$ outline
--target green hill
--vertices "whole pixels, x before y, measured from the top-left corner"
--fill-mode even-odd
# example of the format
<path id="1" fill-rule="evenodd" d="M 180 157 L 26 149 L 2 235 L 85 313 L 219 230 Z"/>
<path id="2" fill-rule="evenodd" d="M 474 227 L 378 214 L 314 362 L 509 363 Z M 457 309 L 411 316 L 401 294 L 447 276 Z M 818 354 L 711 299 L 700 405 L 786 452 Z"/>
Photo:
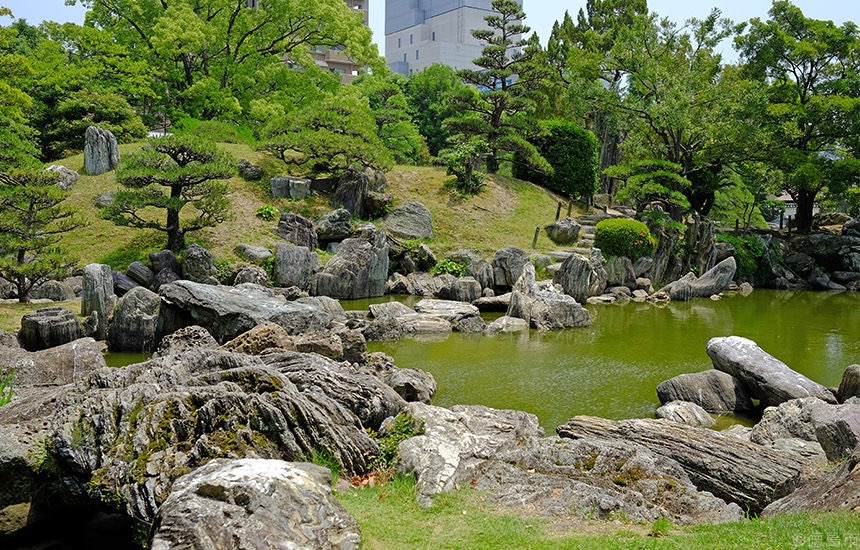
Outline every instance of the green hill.
<path id="1" fill-rule="evenodd" d="M 476 197 L 460 197 L 444 186 L 450 179 L 440 167 L 398 166 L 387 174 L 389 192 L 395 198 L 395 205 L 414 199 L 423 202 L 433 214 L 434 238 L 426 242 L 441 258 L 449 251 L 460 248 L 476 248 L 489 258 L 498 247 L 515 246 L 530 250 L 536 227 L 553 222 L 559 197 L 530 183 L 499 175 L 489 177 L 484 191 Z M 271 232 L 278 220 L 264 220 L 256 216 L 257 209 L 267 204 L 314 219 L 332 209 L 327 197 L 316 195 L 303 200 L 272 199 L 268 189 L 268 178 L 284 171 L 284 165 L 263 153 L 241 144 L 222 144 L 237 160 L 243 158 L 263 167 L 266 174 L 262 182 L 249 182 L 237 176 L 229 181 L 233 218 L 217 227 L 190 235 L 189 242 L 196 242 L 212 251 L 217 260 L 230 263 L 241 262 L 232 250 L 239 242 L 270 247 L 281 240 Z M 123 270 L 132 261 L 145 260 L 149 252 L 162 248 L 165 242 L 163 234 L 150 230 L 120 227 L 99 217 L 95 199 L 104 193 L 120 190 L 113 171 L 99 176 L 82 175 L 71 191 L 67 202 L 78 208 L 89 224 L 63 237 L 63 246 L 82 265 L 93 262 L 106 263 Z M 64 159 L 58 163 L 83 174 L 83 154 Z M 555 248 L 543 232 L 538 241 L 538 250 L 545 251 Z M 121 155 L 138 150 L 142 144 L 120 145 Z M 381 226 L 381 219 L 372 221 Z"/>

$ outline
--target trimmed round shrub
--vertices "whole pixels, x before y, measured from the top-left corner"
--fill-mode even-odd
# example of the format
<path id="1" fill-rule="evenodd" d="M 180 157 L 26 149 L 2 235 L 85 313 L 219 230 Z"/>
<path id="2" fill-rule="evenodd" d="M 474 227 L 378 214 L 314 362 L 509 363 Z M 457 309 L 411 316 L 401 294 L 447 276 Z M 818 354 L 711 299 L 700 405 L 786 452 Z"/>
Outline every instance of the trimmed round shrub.
<path id="1" fill-rule="evenodd" d="M 652 237 L 648 228 L 643 222 L 626 218 L 615 218 L 600 221 L 595 228 L 594 247 L 599 248 L 604 255 L 618 257 L 624 256 L 634 261 L 643 256 L 652 254 L 656 244 L 656 239 Z"/>

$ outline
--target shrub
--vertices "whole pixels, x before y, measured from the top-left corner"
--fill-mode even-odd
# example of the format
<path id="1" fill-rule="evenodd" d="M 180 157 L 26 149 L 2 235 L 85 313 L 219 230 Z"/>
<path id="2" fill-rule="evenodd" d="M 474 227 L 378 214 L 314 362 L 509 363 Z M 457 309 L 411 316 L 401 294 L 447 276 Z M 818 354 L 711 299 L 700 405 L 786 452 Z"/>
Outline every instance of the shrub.
<path id="1" fill-rule="evenodd" d="M 257 209 L 256 216 L 264 220 L 268 221 L 273 220 L 279 217 L 280 215 L 278 208 L 270 204 L 267 204 Z"/>
<path id="2" fill-rule="evenodd" d="M 735 279 L 739 281 L 744 281 L 756 286 L 767 283 L 770 276 L 769 262 L 766 261 L 768 252 L 762 240 L 757 235 L 738 236 L 727 234 L 719 234 L 714 238 L 718 242 L 730 243 L 735 249 L 735 257 L 737 268 Z"/>
<path id="3" fill-rule="evenodd" d="M 488 152 L 489 148 L 486 141 L 479 138 L 474 138 L 469 141 L 455 145 L 452 149 L 444 151 L 443 155 L 446 160 L 447 175 L 455 175 L 454 187 L 461 193 L 465 195 L 474 195 L 480 193 L 484 186 L 484 180 L 485 174 L 477 169 Z"/>
<path id="4" fill-rule="evenodd" d="M 652 253 L 657 241 L 652 237 L 648 228 L 645 224 L 637 220 L 622 218 L 604 220 L 598 223 L 595 230 L 594 246 L 602 251 L 604 255 L 618 257 L 625 256 L 634 261 L 641 257 Z"/>
<path id="5" fill-rule="evenodd" d="M 423 422 L 403 413 L 396 416 L 392 425 L 385 435 L 381 436 L 372 430 L 368 430 L 369 434 L 377 441 L 380 450 L 380 454 L 373 458 L 371 462 L 371 469 L 378 470 L 391 468 L 394 464 L 396 458 L 398 446 L 401 442 L 414 436 L 419 435 L 424 433 L 424 427 Z"/>
<path id="6" fill-rule="evenodd" d="M 438 262 L 431 270 L 431 275 L 450 274 L 457 277 L 461 277 L 465 275 L 467 267 L 465 264 L 449 259 Z"/>
<path id="7" fill-rule="evenodd" d="M 592 132 L 572 122 L 555 120 L 542 123 L 547 133 L 532 141 L 542 156 L 549 162 L 553 169 L 553 173 L 549 175 L 532 169 L 524 162 L 515 162 L 513 175 L 520 179 L 524 179 L 563 194 L 583 198 L 593 196 L 599 185 L 599 165 L 598 140 Z"/>

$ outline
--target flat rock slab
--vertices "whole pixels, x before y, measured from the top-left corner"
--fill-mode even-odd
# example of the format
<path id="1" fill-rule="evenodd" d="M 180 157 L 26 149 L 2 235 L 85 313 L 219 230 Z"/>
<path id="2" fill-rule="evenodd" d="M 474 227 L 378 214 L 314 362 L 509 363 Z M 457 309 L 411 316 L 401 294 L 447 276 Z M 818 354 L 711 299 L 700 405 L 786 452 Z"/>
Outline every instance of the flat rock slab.
<path id="1" fill-rule="evenodd" d="M 326 328 L 334 317 L 328 312 L 310 305 L 288 301 L 274 296 L 261 287 L 251 284 L 240 285 L 236 287 L 217 287 L 184 280 L 162 286 L 159 291 L 163 301 L 189 318 L 187 325 L 196 324 L 207 328 L 219 343 L 224 343 L 265 322 L 272 322 L 281 326 L 293 335 Z"/>
<path id="2" fill-rule="evenodd" d="M 790 451 L 779 451 L 735 438 L 724 436 L 712 430 L 650 419 L 616 421 L 587 416 L 577 416 L 555 429 L 560 437 L 574 439 L 600 438 L 639 444 L 656 453 L 675 460 L 682 466 L 697 487 L 729 502 L 733 502 L 757 514 L 771 502 L 788 494 L 801 484 L 807 463 L 803 457 Z"/>
<path id="3" fill-rule="evenodd" d="M 842 510 L 857 511 L 860 506 L 860 448 L 854 452 L 834 470 L 823 477 L 805 484 L 789 495 L 768 505 L 764 510 L 762 515 L 768 517 L 780 514 L 803 511 L 837 511 Z"/>
<path id="4" fill-rule="evenodd" d="M 477 307 L 468 303 L 450 300 L 423 299 L 413 306 L 416 312 L 441 317 L 449 321 L 453 321 L 462 317 L 479 315 L 480 311 Z"/>
<path id="5" fill-rule="evenodd" d="M 712 338 L 707 345 L 707 353 L 716 369 L 728 373 L 741 381 L 754 398 L 759 398 L 764 406 L 774 406 L 793 399 L 808 397 L 816 397 L 828 403 L 835 404 L 836 400 L 832 392 L 825 387 L 794 371 L 781 361 L 765 352 L 752 340 L 736 336 Z"/>

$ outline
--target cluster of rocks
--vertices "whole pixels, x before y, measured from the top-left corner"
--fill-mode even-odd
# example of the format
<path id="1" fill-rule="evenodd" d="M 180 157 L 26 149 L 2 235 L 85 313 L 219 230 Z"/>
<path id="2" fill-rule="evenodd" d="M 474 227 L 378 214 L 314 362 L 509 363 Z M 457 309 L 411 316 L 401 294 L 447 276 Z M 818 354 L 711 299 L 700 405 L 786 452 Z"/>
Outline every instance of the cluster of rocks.
<path id="1" fill-rule="evenodd" d="M 773 284 L 778 288 L 809 288 L 821 290 L 860 290 L 860 219 L 850 219 L 843 224 L 840 234 L 820 233 L 809 235 L 796 235 L 781 245 L 784 268 L 775 270 Z"/>

